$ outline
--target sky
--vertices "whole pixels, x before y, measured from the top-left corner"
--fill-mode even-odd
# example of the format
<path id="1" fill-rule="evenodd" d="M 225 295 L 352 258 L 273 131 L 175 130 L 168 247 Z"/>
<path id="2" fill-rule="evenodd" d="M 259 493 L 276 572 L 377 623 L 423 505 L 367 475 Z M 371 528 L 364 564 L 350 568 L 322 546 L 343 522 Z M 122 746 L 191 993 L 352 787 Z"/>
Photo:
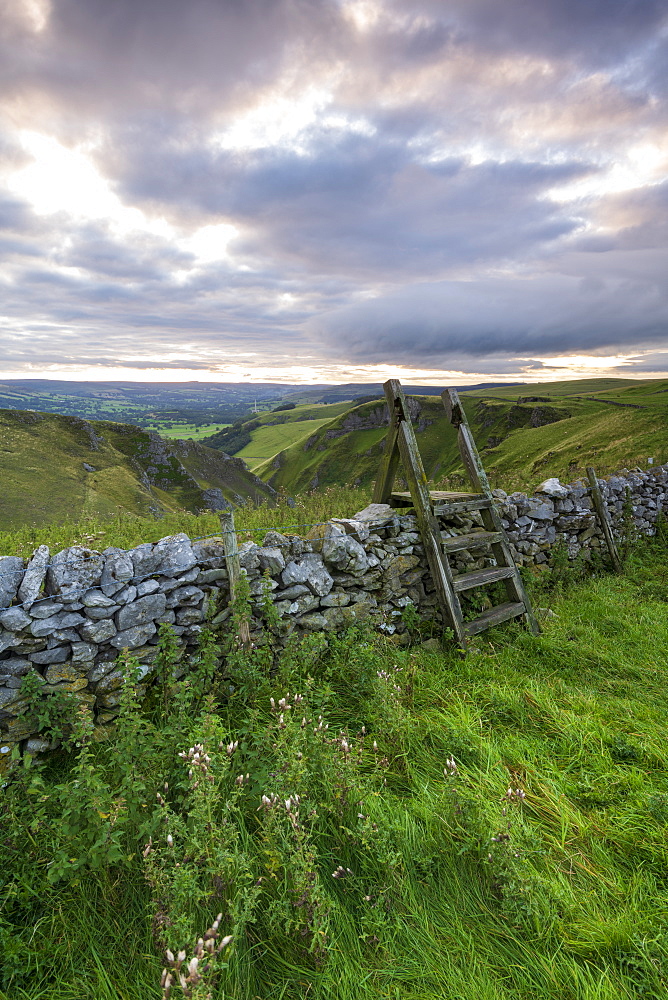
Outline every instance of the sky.
<path id="1" fill-rule="evenodd" d="M 460 384 L 478 381 L 541 381 L 588 376 L 666 377 L 668 370 L 668 0 L 0 0 L 0 377 L 160 381 L 369 382 L 397 376 L 407 382 Z"/>

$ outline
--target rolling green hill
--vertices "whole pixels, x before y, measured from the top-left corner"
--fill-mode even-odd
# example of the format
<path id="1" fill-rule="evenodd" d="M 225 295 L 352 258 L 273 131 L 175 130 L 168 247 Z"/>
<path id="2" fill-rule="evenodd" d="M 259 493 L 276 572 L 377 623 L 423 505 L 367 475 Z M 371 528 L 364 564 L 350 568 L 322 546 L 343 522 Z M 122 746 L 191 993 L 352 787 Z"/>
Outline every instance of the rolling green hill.
<path id="1" fill-rule="evenodd" d="M 168 442 L 134 425 L 99 421 L 89 422 L 77 417 L 18 410 L 0 410 L 0 469 L 3 487 L 0 497 L 0 528 L 9 528 L 27 524 L 40 526 L 90 516 L 108 517 L 121 511 L 142 514 L 184 510 L 194 512 L 205 508 L 218 497 L 237 502 L 250 498 L 256 501 L 273 499 L 273 490 L 250 474 L 242 462 L 193 442 Z"/>
<path id="2" fill-rule="evenodd" d="M 202 439 L 202 443 L 210 447 L 220 449 L 244 460 L 254 472 L 281 451 L 308 438 L 317 428 L 350 409 L 350 402 L 339 402 L 334 404 L 309 404 L 295 405 L 290 409 L 275 409 L 269 412 L 254 414 L 250 420 L 241 420 L 219 432 Z"/>
<path id="3" fill-rule="evenodd" d="M 493 486 L 506 489 L 531 488 L 550 475 L 568 481 L 583 476 L 587 465 L 593 465 L 601 475 L 627 466 L 646 465 L 651 456 L 656 463 L 668 461 L 668 380 L 589 379 L 580 381 L 504 387 L 461 393 L 465 408 Z M 383 399 L 347 409 L 254 469 L 274 486 L 294 493 L 322 486 L 347 483 L 371 485 L 375 478 L 383 450 L 387 426 Z M 428 477 L 437 484 L 456 487 L 465 483 L 454 431 L 447 421 L 439 397 L 409 397 L 417 437 Z"/>

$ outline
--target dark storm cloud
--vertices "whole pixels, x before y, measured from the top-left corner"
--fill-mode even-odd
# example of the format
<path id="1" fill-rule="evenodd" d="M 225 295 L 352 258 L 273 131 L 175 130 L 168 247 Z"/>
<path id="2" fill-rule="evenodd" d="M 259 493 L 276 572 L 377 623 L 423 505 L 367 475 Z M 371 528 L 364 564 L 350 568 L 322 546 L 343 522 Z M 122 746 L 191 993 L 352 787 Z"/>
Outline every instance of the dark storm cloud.
<path id="1" fill-rule="evenodd" d="M 313 322 L 314 333 L 331 347 L 362 361 L 373 362 L 427 359 L 442 368 L 450 368 L 452 356 L 482 357 L 495 354 L 531 357 L 546 355 L 615 352 L 633 350 L 640 343 L 668 347 L 668 288 L 663 281 L 647 279 L 604 281 L 598 278 L 581 279 L 564 275 L 544 275 L 525 279 L 492 278 L 416 286 L 336 311 Z"/>
<path id="2" fill-rule="evenodd" d="M 436 27 L 456 26 L 459 40 L 471 40 L 477 47 L 490 51 L 539 53 L 551 57 L 577 58 L 589 65 L 604 66 L 623 59 L 633 44 L 646 44 L 666 19 L 666 7 L 663 0 L 539 0 L 515 0 L 511 3 L 501 3 L 495 0 L 416 0 L 410 6 L 413 12 L 419 11 L 431 19 L 433 32 Z M 400 16 L 407 7 L 402 0 L 392 0 L 391 6 Z"/>

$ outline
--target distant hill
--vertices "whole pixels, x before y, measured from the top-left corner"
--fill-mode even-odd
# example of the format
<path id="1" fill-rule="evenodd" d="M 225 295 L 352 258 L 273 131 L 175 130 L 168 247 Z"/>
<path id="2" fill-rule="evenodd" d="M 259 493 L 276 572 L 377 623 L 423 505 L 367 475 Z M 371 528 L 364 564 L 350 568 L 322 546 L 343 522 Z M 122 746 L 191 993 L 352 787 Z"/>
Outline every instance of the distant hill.
<path id="1" fill-rule="evenodd" d="M 213 383 L 199 382 L 177 383 L 139 383 L 118 381 L 100 382 L 35 379 L 13 379 L 0 383 L 0 409 L 26 409 L 79 416 L 85 419 L 119 420 L 144 425 L 155 424 L 157 430 L 172 423 L 195 423 L 204 424 L 231 423 L 247 415 L 257 407 L 261 410 L 270 409 L 281 401 L 328 403 L 349 400 L 368 394 L 382 395 L 381 383 L 337 385 L 301 385 L 278 383 Z M 439 393 L 443 387 L 421 386 L 410 389 L 419 394 Z"/>
<path id="2" fill-rule="evenodd" d="M 0 410 L 0 528 L 50 524 L 89 515 L 108 516 L 121 510 L 141 514 L 180 510 L 195 511 L 223 507 L 225 502 L 272 501 L 275 491 L 250 473 L 242 461 L 191 441 L 166 441 L 131 424 L 84 420 L 78 417 L 21 410 Z"/>
<path id="3" fill-rule="evenodd" d="M 668 461 L 668 382 L 655 380 L 591 379 L 578 381 L 497 387 L 462 392 L 465 408 L 493 485 L 506 489 L 529 488 L 548 476 L 557 476 L 566 482 L 584 475 L 586 466 L 593 465 L 601 474 L 625 467 L 646 466 L 649 456 L 657 463 Z M 260 476 L 276 487 L 294 494 L 327 485 L 351 483 L 371 486 L 376 477 L 387 431 L 387 412 L 383 399 L 347 407 L 331 418 L 305 428 L 295 441 L 252 467 Z M 413 420 L 427 475 L 432 481 L 457 487 L 465 483 L 453 428 L 447 422 L 440 398 L 413 395 L 413 387 L 407 387 Z M 251 442 L 237 451 L 250 462 L 249 451 L 267 431 L 263 425 L 250 431 Z M 307 407 L 290 411 L 293 420 Z"/>
<path id="4" fill-rule="evenodd" d="M 285 401 L 300 403 L 321 403 L 328 404 L 359 399 L 363 397 L 383 397 L 383 388 L 382 383 L 350 383 L 338 385 L 327 385 L 312 387 L 303 386 L 285 394 Z M 444 384 L 437 385 L 406 385 L 404 390 L 412 395 L 440 395 L 444 388 Z M 525 383 L 491 382 L 459 386 L 459 391 L 465 391 L 473 389 L 479 390 L 520 385 Z"/>

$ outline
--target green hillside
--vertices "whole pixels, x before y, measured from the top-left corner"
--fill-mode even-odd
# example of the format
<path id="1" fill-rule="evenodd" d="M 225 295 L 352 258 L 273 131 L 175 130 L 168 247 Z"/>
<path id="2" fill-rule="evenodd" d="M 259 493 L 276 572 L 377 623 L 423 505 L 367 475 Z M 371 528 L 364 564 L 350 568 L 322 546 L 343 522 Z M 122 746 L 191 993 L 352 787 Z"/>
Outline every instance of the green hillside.
<path id="1" fill-rule="evenodd" d="M 586 466 L 593 465 L 600 474 L 638 465 L 646 467 L 648 458 L 653 457 L 655 464 L 668 461 L 668 381 L 652 380 L 592 379 L 572 382 L 548 383 L 463 392 L 464 407 L 493 485 L 507 489 L 532 488 L 548 475 L 571 481 L 584 475 Z M 384 401 L 379 400 L 348 409 L 256 468 L 259 475 L 276 487 L 295 493 L 322 486 L 346 483 L 372 485 L 382 456 L 386 431 Z M 448 423 L 439 397 L 411 397 L 415 430 L 428 477 L 439 485 L 460 486 L 464 481 L 454 430 Z"/>
<path id="2" fill-rule="evenodd" d="M 290 409 L 277 409 L 267 412 L 254 414 L 251 419 L 238 421 L 233 425 L 202 439 L 202 443 L 210 447 L 222 450 L 244 460 L 254 472 L 280 452 L 293 445 L 302 442 L 321 426 L 350 409 L 350 402 L 339 402 L 331 405 L 317 404 L 291 405 Z"/>
<path id="3" fill-rule="evenodd" d="M 0 468 L 3 486 L 0 502 L 0 528 L 9 528 L 27 524 L 39 526 L 87 517 L 109 517 L 123 511 L 139 514 L 158 514 L 183 510 L 195 512 L 208 505 L 203 490 L 214 489 L 233 502 L 250 498 L 256 501 L 272 498 L 272 490 L 252 476 L 241 462 L 194 442 L 168 442 L 133 425 L 99 421 L 89 422 L 77 417 L 18 410 L 0 410 Z"/>

